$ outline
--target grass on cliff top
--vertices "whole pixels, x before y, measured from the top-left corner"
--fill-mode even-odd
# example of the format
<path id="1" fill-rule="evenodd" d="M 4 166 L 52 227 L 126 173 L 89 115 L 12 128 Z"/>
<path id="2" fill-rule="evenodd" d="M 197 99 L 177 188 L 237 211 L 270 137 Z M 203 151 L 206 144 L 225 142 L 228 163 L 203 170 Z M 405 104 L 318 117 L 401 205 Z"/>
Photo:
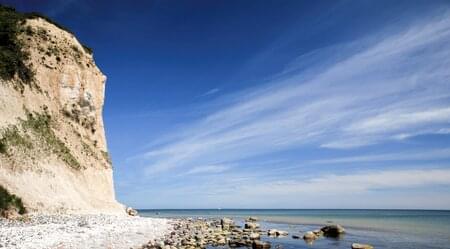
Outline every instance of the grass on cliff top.
<path id="1" fill-rule="evenodd" d="M 4 80 L 12 80 L 16 75 L 26 84 L 32 81 L 34 74 L 32 70 L 26 65 L 26 62 L 29 58 L 29 54 L 22 50 L 22 45 L 18 38 L 21 31 L 21 24 L 25 19 L 24 15 L 16 12 L 13 8 L 6 7 L 0 5 L 0 77 Z"/>
<path id="2" fill-rule="evenodd" d="M 0 153 L 8 155 L 8 147 L 19 147 L 27 150 L 32 149 L 34 144 L 37 144 L 40 148 L 49 150 L 49 152 L 53 153 L 60 159 L 73 169 L 81 169 L 81 165 L 64 142 L 59 139 L 53 131 L 51 125 L 51 116 L 46 113 L 35 113 L 27 112 L 27 120 L 20 120 L 20 124 L 9 127 L 0 133 Z M 27 135 L 20 132 L 19 126 L 25 131 L 29 131 L 33 133 L 35 138 L 34 139 Z"/>
<path id="3" fill-rule="evenodd" d="M 24 46 L 18 38 L 21 33 L 24 33 L 31 36 L 33 33 L 30 28 L 25 28 L 24 26 L 26 19 L 42 18 L 61 29 L 73 34 L 71 31 L 53 21 L 49 18 L 39 13 L 34 12 L 30 13 L 19 13 L 14 8 L 5 6 L 0 4 L 0 78 L 4 80 L 11 80 L 17 75 L 22 82 L 22 84 L 29 84 L 34 78 L 34 73 L 30 66 L 26 63 L 29 59 L 29 54 L 21 48 Z M 92 54 L 92 49 L 84 45 L 83 47 L 86 53 Z M 23 85 L 17 85 L 15 86 L 23 92 Z"/>
<path id="4" fill-rule="evenodd" d="M 15 208 L 18 210 L 19 214 L 25 214 L 26 210 L 20 197 L 17 196 L 13 194 L 10 194 L 4 187 L 0 185 L 0 213 L 7 210 L 11 208 Z"/>

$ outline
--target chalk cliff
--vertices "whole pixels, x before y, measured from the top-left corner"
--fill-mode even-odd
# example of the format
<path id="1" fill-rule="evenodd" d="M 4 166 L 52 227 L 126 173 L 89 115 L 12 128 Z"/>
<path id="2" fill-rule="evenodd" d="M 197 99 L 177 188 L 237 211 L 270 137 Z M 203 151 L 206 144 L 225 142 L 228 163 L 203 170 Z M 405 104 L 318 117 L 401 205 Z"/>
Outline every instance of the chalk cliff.
<path id="1" fill-rule="evenodd" d="M 106 78 L 95 64 L 91 50 L 81 44 L 73 34 L 46 18 L 35 14 L 20 14 L 9 8 L 1 7 L 0 63 L 0 187 L 4 188 L 9 194 L 21 199 L 28 212 L 104 213 L 125 213 L 123 206 L 116 201 L 113 185 L 112 167 L 107 148 L 102 117 Z"/>

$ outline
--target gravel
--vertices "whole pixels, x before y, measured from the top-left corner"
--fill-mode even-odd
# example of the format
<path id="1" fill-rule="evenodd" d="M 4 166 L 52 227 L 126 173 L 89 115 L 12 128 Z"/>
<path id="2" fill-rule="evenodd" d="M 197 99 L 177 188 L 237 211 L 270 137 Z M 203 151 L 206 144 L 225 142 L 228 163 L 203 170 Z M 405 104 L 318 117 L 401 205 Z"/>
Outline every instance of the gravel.
<path id="1" fill-rule="evenodd" d="M 171 228 L 170 220 L 127 216 L 103 215 L 29 215 L 26 219 L 18 220 L 9 220 L 0 218 L 0 248 L 29 249 L 58 248 L 58 249 L 75 248 L 127 248 L 139 247 L 150 240 L 161 238 L 167 233 L 169 233 Z"/>

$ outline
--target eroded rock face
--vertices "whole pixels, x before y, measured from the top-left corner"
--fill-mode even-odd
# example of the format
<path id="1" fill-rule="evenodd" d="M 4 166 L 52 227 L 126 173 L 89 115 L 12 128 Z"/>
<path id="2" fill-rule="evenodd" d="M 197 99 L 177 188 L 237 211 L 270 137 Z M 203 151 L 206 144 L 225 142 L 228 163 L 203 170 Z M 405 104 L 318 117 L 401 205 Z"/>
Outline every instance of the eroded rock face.
<path id="1" fill-rule="evenodd" d="M 112 213 L 125 213 L 123 206 L 116 201 L 113 186 L 111 161 L 108 156 L 102 116 L 106 78 L 96 66 L 91 53 L 70 33 L 61 29 L 41 18 L 33 18 L 25 21 L 22 25 L 28 32 L 21 33 L 19 37 L 23 45 L 23 49 L 29 53 L 29 61 L 27 62 L 34 72 L 33 84 L 18 83 L 18 78 L 7 81 L 0 79 L 0 182 L 9 191 L 20 197 L 29 211 L 45 212 Z M 23 91 L 18 91 L 13 85 L 24 84 Z"/>

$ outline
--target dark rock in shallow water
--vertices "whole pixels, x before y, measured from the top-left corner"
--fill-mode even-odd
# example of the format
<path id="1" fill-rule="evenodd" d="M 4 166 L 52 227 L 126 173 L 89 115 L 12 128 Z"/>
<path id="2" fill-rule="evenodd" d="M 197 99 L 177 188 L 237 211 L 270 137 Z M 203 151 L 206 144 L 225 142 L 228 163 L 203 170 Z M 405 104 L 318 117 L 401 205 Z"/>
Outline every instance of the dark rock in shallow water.
<path id="1" fill-rule="evenodd" d="M 338 237 L 344 234 L 345 233 L 345 229 L 341 226 L 337 224 L 335 225 L 329 225 L 321 228 L 322 233 L 323 231 L 324 236 L 329 237 Z"/>
<path id="2" fill-rule="evenodd" d="M 300 236 L 296 235 L 292 235 L 292 238 L 295 239 L 300 239 Z"/>

